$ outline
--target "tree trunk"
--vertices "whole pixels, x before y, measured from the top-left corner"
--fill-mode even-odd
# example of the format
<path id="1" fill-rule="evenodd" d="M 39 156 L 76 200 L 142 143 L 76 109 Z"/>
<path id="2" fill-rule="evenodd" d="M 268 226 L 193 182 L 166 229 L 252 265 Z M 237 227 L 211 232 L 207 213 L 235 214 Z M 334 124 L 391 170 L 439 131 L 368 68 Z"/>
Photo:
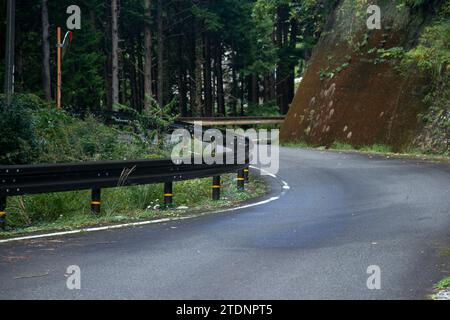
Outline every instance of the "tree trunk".
<path id="1" fill-rule="evenodd" d="M 106 86 L 106 101 L 107 109 L 110 111 L 114 110 L 113 109 L 112 94 L 112 76 L 111 72 L 112 68 L 112 56 L 111 52 L 107 52 L 107 60 L 105 66 Z"/>
<path id="2" fill-rule="evenodd" d="M 269 96 L 269 101 L 274 101 L 276 100 L 276 96 L 275 85 L 276 87 L 275 80 L 275 76 L 274 72 L 271 72 L 269 78 L 269 89 L 270 87 Z"/>
<path id="3" fill-rule="evenodd" d="M 183 69 L 180 69 L 179 76 L 179 85 L 178 83 L 179 91 L 179 114 L 183 117 L 187 116 L 187 96 L 186 75 L 186 71 L 183 67 Z"/>
<path id="4" fill-rule="evenodd" d="M 146 108 L 150 106 L 150 98 L 152 98 L 152 38 L 150 26 L 151 12 L 151 0 L 145 0 L 144 6 L 145 8 L 145 22 L 144 35 L 145 51 L 144 74 L 144 104 Z"/>
<path id="5" fill-rule="evenodd" d="M 15 81 L 14 82 L 14 91 L 17 92 L 23 91 L 25 86 L 24 71 L 24 61 L 23 48 L 22 43 L 24 42 L 23 38 L 22 25 L 18 22 L 15 27 L 15 45 L 14 43 L 15 48 L 14 52 L 15 52 L 14 76 Z M 18 11 L 19 13 L 21 9 L 19 7 Z"/>
<path id="6" fill-rule="evenodd" d="M 244 116 L 245 115 L 244 108 L 245 83 L 245 77 L 241 75 L 240 76 L 240 112 L 240 116 Z"/>
<path id="7" fill-rule="evenodd" d="M 178 100 L 179 106 L 179 113 L 182 117 L 187 116 L 187 71 L 185 59 L 185 56 L 183 52 L 184 46 L 183 36 L 181 34 L 178 39 L 177 47 L 179 60 L 178 79 L 179 101 Z"/>
<path id="8" fill-rule="evenodd" d="M 283 71 L 282 63 L 283 62 L 279 61 L 276 68 L 276 80 L 275 84 L 276 92 L 276 98 L 277 104 L 279 108 L 280 113 L 283 114 L 284 99 L 283 98 Z M 279 49 L 280 51 L 283 45 L 282 27 L 281 18 L 280 9 L 278 9 L 279 14 L 278 15 L 276 38 L 278 50 Z"/>
<path id="9" fill-rule="evenodd" d="M 197 28 L 196 37 L 195 62 L 196 60 L 195 71 L 195 102 L 193 108 L 193 116 L 202 116 L 202 88 L 203 82 L 202 78 L 203 58 L 203 40 L 201 34 L 201 23 Z"/>
<path id="10" fill-rule="evenodd" d="M 129 75 L 130 84 L 131 90 L 131 107 L 136 110 L 139 108 L 137 108 L 138 102 L 138 92 L 137 77 L 135 65 L 135 59 L 134 55 L 130 55 L 128 59 Z"/>
<path id="11" fill-rule="evenodd" d="M 164 44 L 164 33 L 163 26 L 164 28 L 163 19 L 163 0 L 158 0 L 157 17 L 158 34 L 157 35 L 157 43 L 158 79 L 158 89 L 157 91 L 158 103 L 160 107 L 164 106 L 165 101 L 164 96 L 164 71 L 165 73 L 164 66 L 164 51 L 165 53 Z"/>
<path id="12" fill-rule="evenodd" d="M 237 116 L 237 112 L 238 92 L 238 81 L 234 65 L 234 63 L 233 62 L 232 71 L 232 76 L 231 95 L 231 99 L 230 104 L 231 108 L 232 116 Z"/>
<path id="13" fill-rule="evenodd" d="M 287 67 L 285 61 L 280 60 L 277 66 L 276 91 L 277 98 L 277 102 L 281 114 L 287 113 L 288 105 L 286 93 L 287 77 L 288 75 L 286 71 Z M 288 18 L 288 13 L 286 5 L 282 4 L 277 9 L 276 39 L 279 50 L 282 50 L 286 44 L 287 40 L 287 32 L 288 26 L 286 22 Z"/>
<path id="14" fill-rule="evenodd" d="M 211 67 L 211 49 L 210 36 L 208 33 L 205 35 L 204 44 L 204 82 L 205 98 L 204 115 L 208 117 L 213 116 L 212 107 L 213 102 L 212 95 L 212 90 Z"/>
<path id="15" fill-rule="evenodd" d="M 144 57 L 145 53 L 140 49 L 140 46 L 135 46 L 138 48 L 136 53 L 136 57 L 137 61 L 136 60 L 137 67 L 137 71 L 138 93 L 138 103 L 139 101 L 138 110 L 142 111 L 145 106 L 145 81 L 143 71 L 141 71 L 145 69 L 144 62 Z"/>
<path id="16" fill-rule="evenodd" d="M 119 104 L 119 78 L 118 74 L 119 68 L 119 63 L 118 59 L 119 53 L 119 48 L 118 41 L 119 43 L 118 26 L 118 9 L 117 0 L 111 0 L 111 16 L 112 38 L 112 105 Z"/>
<path id="17" fill-rule="evenodd" d="M 263 99 L 264 103 L 268 103 L 270 100 L 270 82 L 269 75 L 271 74 L 267 74 L 265 75 L 264 76 L 264 80 L 263 84 L 264 88 L 263 93 Z"/>
<path id="18" fill-rule="evenodd" d="M 286 98 L 287 102 L 286 109 L 286 113 L 287 113 L 294 97 L 295 91 L 295 71 L 296 63 L 292 62 L 289 67 L 289 72 L 287 81 L 286 86 L 287 96 Z M 294 18 L 291 19 L 290 38 L 290 47 L 292 51 L 296 49 L 295 48 L 297 43 L 297 38 L 299 26 L 297 20 Z"/>
<path id="19" fill-rule="evenodd" d="M 120 71 L 119 86 L 119 103 L 122 104 L 126 104 L 127 102 L 127 98 L 126 91 L 127 85 L 125 67 L 125 61 L 122 61 L 122 67 Z"/>
<path id="20" fill-rule="evenodd" d="M 50 63 L 50 52 L 49 33 L 49 29 L 48 6 L 48 0 L 42 0 L 41 16 L 42 18 L 42 48 L 43 52 L 42 63 L 43 68 L 42 81 L 43 88 L 46 100 L 49 101 L 51 100 L 51 86 Z"/>
<path id="21" fill-rule="evenodd" d="M 221 41 L 217 41 L 216 44 L 215 68 L 215 69 L 217 81 L 217 99 L 218 113 L 222 116 L 226 116 L 225 104 L 224 87 L 223 79 L 222 56 L 222 47 Z"/>
<path id="22" fill-rule="evenodd" d="M 252 102 L 257 105 L 259 104 L 259 87 L 258 76 L 254 74 L 251 77 L 251 86 Z"/>
<path id="23" fill-rule="evenodd" d="M 111 46 L 112 42 L 111 38 L 112 32 L 106 32 L 105 37 L 105 41 L 103 49 L 104 50 L 104 54 L 106 58 L 104 66 L 105 89 L 106 97 L 106 107 L 108 111 L 112 111 L 112 61 Z M 111 19 L 107 18 L 106 23 L 105 30 L 112 30 L 111 23 Z M 108 18 L 111 12 L 111 8 L 105 5 L 105 10 L 104 15 Z"/>
<path id="24" fill-rule="evenodd" d="M 274 101 L 275 97 L 275 88 L 274 73 L 270 72 L 265 75 L 264 80 L 264 103 L 269 103 Z"/>

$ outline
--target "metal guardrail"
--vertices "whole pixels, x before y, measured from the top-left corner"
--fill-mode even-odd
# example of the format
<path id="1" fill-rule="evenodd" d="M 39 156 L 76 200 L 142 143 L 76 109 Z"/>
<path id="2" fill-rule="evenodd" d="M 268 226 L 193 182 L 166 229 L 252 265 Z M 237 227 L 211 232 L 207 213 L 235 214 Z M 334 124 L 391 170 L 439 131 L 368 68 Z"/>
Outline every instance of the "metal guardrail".
<path id="1" fill-rule="evenodd" d="M 203 126 L 208 126 L 247 125 L 270 124 L 281 124 L 285 121 L 285 116 L 243 116 L 241 117 L 182 117 L 178 118 L 178 121 L 190 124 L 194 124 L 194 122 L 201 122 Z M 88 114 L 91 114 L 101 119 L 105 122 L 111 124 L 129 124 L 131 121 L 136 120 L 136 116 L 133 112 L 119 111 L 91 110 L 87 112 L 84 110 L 71 110 L 70 113 L 80 117 L 84 117 Z"/>
<path id="2" fill-rule="evenodd" d="M 283 116 L 247 116 L 243 117 L 182 117 L 178 120 L 185 122 L 193 124 L 195 122 L 201 122 L 203 126 L 210 126 L 233 125 L 244 125 L 267 124 L 283 124 L 285 117 Z"/>
<path id="3" fill-rule="evenodd" d="M 0 227 L 4 229 L 5 223 L 7 197 L 14 196 L 57 192 L 81 190 L 92 190 L 91 203 L 91 211 L 95 214 L 100 214 L 101 194 L 101 188 L 121 187 L 160 183 L 164 183 L 164 203 L 166 207 L 171 206 L 173 195 L 172 188 L 173 182 L 206 177 L 213 177 L 212 192 L 213 200 L 220 200 L 220 174 L 237 172 L 237 185 L 239 190 L 244 190 L 244 182 L 248 180 L 249 153 L 250 143 L 249 139 L 241 137 L 234 136 L 231 144 L 234 162 L 230 164 L 205 164 L 202 159 L 192 156 L 189 163 L 177 164 L 170 159 L 159 159 L 124 161 L 103 161 L 72 163 L 25 165 L 6 165 L 0 166 Z M 244 163 L 238 163 L 237 145 L 245 143 L 245 156 Z M 186 127 L 192 129 L 190 125 L 179 123 L 174 127 Z M 228 151 L 218 155 L 226 159 Z"/>

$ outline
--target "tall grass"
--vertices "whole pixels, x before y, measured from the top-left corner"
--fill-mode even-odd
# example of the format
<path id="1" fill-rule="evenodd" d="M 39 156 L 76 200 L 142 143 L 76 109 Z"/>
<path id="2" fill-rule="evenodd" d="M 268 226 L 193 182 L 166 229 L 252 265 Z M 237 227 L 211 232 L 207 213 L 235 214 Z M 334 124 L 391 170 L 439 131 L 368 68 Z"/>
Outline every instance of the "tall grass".
<path id="1" fill-rule="evenodd" d="M 264 182 L 254 177 L 245 192 L 239 192 L 236 187 L 235 174 L 227 174 L 222 176 L 222 200 L 217 202 L 211 201 L 211 178 L 207 178 L 181 181 L 174 183 L 174 205 L 172 209 L 164 210 L 163 205 L 163 184 L 158 184 L 102 189 L 102 202 L 100 216 L 95 216 L 90 211 L 90 191 L 80 191 L 9 197 L 7 208 L 7 224 L 14 231 L 32 231 L 44 229 L 61 229 L 121 221 L 187 214 L 200 209 L 228 205 L 244 200 L 260 196 L 264 194 L 266 190 Z"/>
<path id="2" fill-rule="evenodd" d="M 392 153 L 393 151 L 392 147 L 386 145 L 380 144 L 374 144 L 370 146 L 365 146 L 359 149 L 361 151 L 369 152 L 384 153 Z"/>

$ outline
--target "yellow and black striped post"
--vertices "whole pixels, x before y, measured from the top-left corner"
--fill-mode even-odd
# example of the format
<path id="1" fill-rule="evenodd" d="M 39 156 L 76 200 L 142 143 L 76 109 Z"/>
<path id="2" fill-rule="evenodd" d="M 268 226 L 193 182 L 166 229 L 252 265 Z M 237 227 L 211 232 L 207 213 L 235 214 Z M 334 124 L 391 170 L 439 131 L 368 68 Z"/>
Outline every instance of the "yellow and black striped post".
<path id="1" fill-rule="evenodd" d="M 93 189 L 92 188 L 91 199 L 91 212 L 96 215 L 98 215 L 100 214 L 101 202 L 101 189 L 97 188 Z"/>
<path id="2" fill-rule="evenodd" d="M 6 225 L 6 197 L 0 197 L 0 229 L 5 229 Z"/>
<path id="3" fill-rule="evenodd" d="M 220 200 L 220 196 L 221 182 L 220 176 L 213 176 L 212 191 L 212 199 L 216 201 L 219 200 Z"/>
<path id="4" fill-rule="evenodd" d="M 244 191 L 245 187 L 244 184 L 245 180 L 244 175 L 244 170 L 238 170 L 237 177 L 237 187 L 238 191 Z"/>
<path id="5" fill-rule="evenodd" d="M 249 172 L 250 154 L 250 139 L 246 137 L 244 142 L 245 144 L 245 162 L 247 165 L 244 169 L 244 182 L 247 183 L 249 182 Z"/>
<path id="6" fill-rule="evenodd" d="M 164 204 L 165 208 L 171 207 L 173 202 L 173 183 L 171 182 L 165 182 L 164 185 Z"/>
<path id="7" fill-rule="evenodd" d="M 244 173 L 244 182 L 247 183 L 249 182 L 249 167 L 247 167 L 243 169 Z"/>

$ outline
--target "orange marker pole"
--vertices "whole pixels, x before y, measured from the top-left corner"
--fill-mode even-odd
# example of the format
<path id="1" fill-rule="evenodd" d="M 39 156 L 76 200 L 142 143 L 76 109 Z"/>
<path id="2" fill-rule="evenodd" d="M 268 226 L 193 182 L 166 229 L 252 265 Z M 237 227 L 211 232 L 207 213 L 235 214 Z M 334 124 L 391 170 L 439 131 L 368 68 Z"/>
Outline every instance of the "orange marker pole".
<path id="1" fill-rule="evenodd" d="M 57 104 L 57 108 L 61 108 L 61 29 L 59 26 L 57 29 L 57 98 L 56 96 Z"/>

